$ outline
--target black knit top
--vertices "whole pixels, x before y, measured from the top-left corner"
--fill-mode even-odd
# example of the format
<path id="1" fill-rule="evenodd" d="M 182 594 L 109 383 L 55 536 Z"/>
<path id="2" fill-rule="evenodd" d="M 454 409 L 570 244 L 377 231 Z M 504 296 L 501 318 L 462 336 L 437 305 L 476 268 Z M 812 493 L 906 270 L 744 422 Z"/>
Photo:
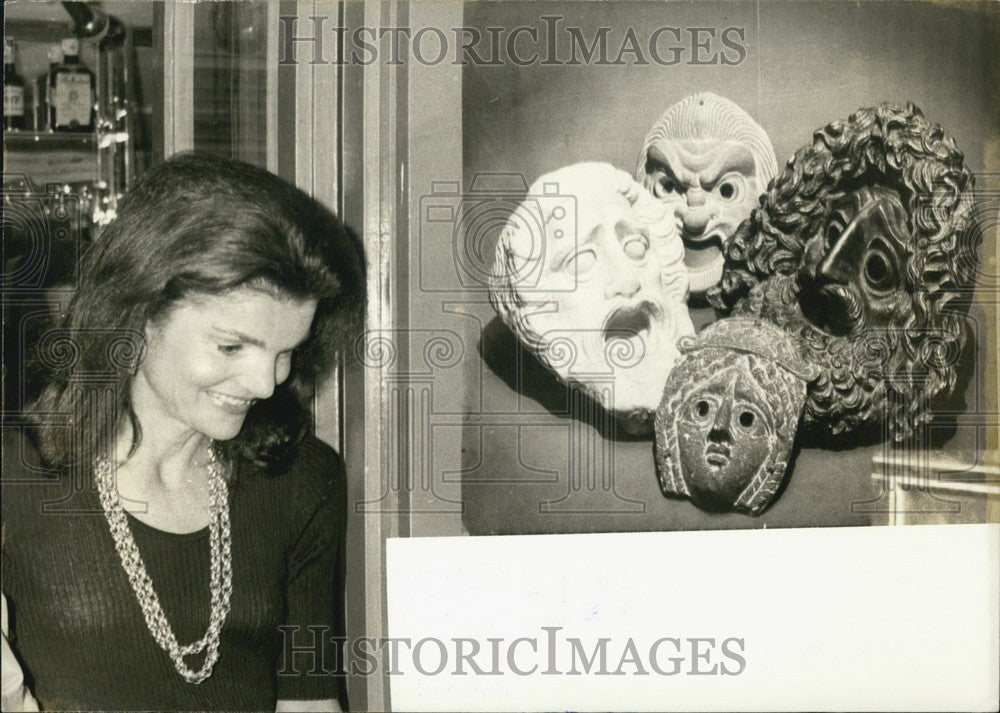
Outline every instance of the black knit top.
<path id="1" fill-rule="evenodd" d="M 233 586 L 230 611 L 222 630 L 218 660 L 210 677 L 199 685 L 186 682 L 153 639 L 117 554 L 93 484 L 55 477 L 42 469 L 28 438 L 4 438 L 2 587 L 10 607 L 11 643 L 25 670 L 26 682 L 44 710 L 197 710 L 214 711 L 273 710 L 277 699 L 338 698 L 340 681 L 334 644 L 328 642 L 323 661 L 291 650 L 312 642 L 311 625 L 331 638 L 341 634 L 342 570 L 346 493 L 343 471 L 336 453 L 316 439 L 306 439 L 289 471 L 274 478 L 249 463 L 239 463 L 230 493 Z M 208 528 L 189 534 L 164 533 L 129 516 L 131 530 L 169 623 L 182 646 L 205 635 L 210 613 Z M 190 668 L 200 667 L 204 653 L 186 658 Z"/>

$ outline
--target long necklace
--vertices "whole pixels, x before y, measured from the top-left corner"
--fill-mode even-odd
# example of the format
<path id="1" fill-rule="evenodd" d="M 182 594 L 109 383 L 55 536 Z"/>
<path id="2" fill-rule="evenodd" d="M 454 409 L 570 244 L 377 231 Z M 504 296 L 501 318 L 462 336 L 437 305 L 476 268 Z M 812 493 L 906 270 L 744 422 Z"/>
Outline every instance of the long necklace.
<path id="1" fill-rule="evenodd" d="M 221 628 L 229 612 L 232 587 L 231 537 L 228 498 L 228 488 L 212 444 L 210 443 L 208 468 L 210 493 L 210 577 L 211 611 L 207 631 L 201 639 L 185 646 L 180 645 L 162 609 L 160 602 L 136 545 L 115 485 L 112 465 L 105 457 L 95 460 L 95 473 L 100 499 L 119 557 L 144 616 L 147 627 L 159 646 L 169 654 L 178 673 L 189 683 L 199 684 L 209 677 L 217 660 Z M 196 671 L 187 666 L 183 657 L 206 651 L 203 665 Z"/>

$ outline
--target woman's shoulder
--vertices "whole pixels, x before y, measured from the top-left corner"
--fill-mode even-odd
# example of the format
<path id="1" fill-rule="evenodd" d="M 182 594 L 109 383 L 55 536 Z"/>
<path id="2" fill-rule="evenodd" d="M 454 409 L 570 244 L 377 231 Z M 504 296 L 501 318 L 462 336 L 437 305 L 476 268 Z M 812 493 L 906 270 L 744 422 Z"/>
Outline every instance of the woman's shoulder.
<path id="1" fill-rule="evenodd" d="M 344 488 L 345 480 L 345 474 L 343 462 L 339 454 L 332 447 L 315 436 L 310 434 L 302 442 L 296 450 L 288 466 L 287 477 L 301 481 L 305 483 L 333 491 L 338 491 Z"/>
<path id="2" fill-rule="evenodd" d="M 31 431 L 24 428 L 10 427 L 3 427 L 2 432 L 2 473 L 5 480 L 10 476 L 12 478 L 32 472 L 42 468 L 41 458 Z"/>
<path id="3" fill-rule="evenodd" d="M 293 454 L 289 467 L 289 473 L 293 472 L 318 477 L 322 479 L 342 479 L 344 470 L 343 462 L 339 454 L 329 445 L 314 435 L 308 434 L 303 440 Z"/>
<path id="4" fill-rule="evenodd" d="M 288 506 L 296 510 L 310 510 L 321 503 L 330 500 L 346 502 L 346 480 L 343 461 L 338 453 L 330 446 L 313 435 L 307 435 L 297 447 L 284 467 L 269 472 L 252 466 L 245 474 L 253 482 L 269 491 L 275 489 Z M 238 478 L 245 478 L 242 471 Z"/>
<path id="5" fill-rule="evenodd" d="M 0 480 L 2 487 L 2 507 L 4 524 L 21 514 L 29 516 L 40 513 L 43 503 L 64 500 L 66 481 L 61 472 L 48 467 L 44 464 L 32 433 L 24 428 L 2 428 L 2 464 Z"/>
<path id="6" fill-rule="evenodd" d="M 2 470 L 3 483 L 30 482 L 40 485 L 61 483 L 64 474 L 62 470 L 48 466 L 41 454 L 37 441 L 37 433 L 32 429 L 16 427 L 4 427 L 2 431 Z"/>

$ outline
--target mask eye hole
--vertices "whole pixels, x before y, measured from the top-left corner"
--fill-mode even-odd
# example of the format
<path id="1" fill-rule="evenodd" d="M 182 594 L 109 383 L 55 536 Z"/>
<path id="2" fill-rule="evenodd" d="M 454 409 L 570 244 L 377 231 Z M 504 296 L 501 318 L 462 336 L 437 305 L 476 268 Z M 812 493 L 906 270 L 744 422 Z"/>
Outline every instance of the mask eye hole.
<path id="1" fill-rule="evenodd" d="M 591 250 L 581 250 L 566 260 L 563 269 L 569 276 L 584 276 L 590 273 L 596 264 L 596 254 Z"/>
<path id="2" fill-rule="evenodd" d="M 708 415 L 710 411 L 710 407 L 709 403 L 705 400 L 699 400 L 696 404 L 695 408 L 696 414 L 700 417 L 704 418 Z"/>
<path id="3" fill-rule="evenodd" d="M 832 222 L 827 226 L 825 234 L 827 246 L 831 246 L 835 244 L 839 238 L 842 232 L 841 227 L 838 222 Z"/>
<path id="4" fill-rule="evenodd" d="M 864 269 L 865 277 L 869 284 L 874 288 L 883 289 L 888 286 L 891 271 L 885 256 L 878 252 L 869 255 L 866 260 Z"/>
<path id="5" fill-rule="evenodd" d="M 623 250 L 628 257 L 634 260 L 640 260 L 645 257 L 648 247 L 646 240 L 640 235 L 635 235 L 625 240 L 623 244 Z"/>
<path id="6" fill-rule="evenodd" d="M 676 193 L 677 189 L 676 183 L 668 176 L 662 176 L 656 181 L 655 188 L 655 193 L 658 197 L 662 197 Z"/>
<path id="7" fill-rule="evenodd" d="M 743 196 L 746 185 L 746 179 L 738 173 L 730 172 L 725 175 L 720 177 L 712 190 L 722 201 L 729 202 L 740 200 Z M 707 191 L 711 186 L 706 186 Z"/>
<path id="8" fill-rule="evenodd" d="M 755 417 L 753 413 L 749 411 L 743 411 L 739 417 L 739 421 L 740 425 L 744 428 L 748 428 L 752 427 L 755 421 Z"/>

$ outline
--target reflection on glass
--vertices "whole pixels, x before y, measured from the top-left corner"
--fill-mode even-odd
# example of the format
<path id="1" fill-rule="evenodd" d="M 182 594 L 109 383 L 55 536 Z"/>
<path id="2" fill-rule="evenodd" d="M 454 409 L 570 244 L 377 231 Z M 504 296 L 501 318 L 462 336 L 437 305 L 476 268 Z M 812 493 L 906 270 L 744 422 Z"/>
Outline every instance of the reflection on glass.
<path id="1" fill-rule="evenodd" d="M 266 38 L 267 2 L 245 1 L 200 3 L 195 7 L 194 66 L 194 145 L 195 149 L 260 165 L 266 164 Z"/>

